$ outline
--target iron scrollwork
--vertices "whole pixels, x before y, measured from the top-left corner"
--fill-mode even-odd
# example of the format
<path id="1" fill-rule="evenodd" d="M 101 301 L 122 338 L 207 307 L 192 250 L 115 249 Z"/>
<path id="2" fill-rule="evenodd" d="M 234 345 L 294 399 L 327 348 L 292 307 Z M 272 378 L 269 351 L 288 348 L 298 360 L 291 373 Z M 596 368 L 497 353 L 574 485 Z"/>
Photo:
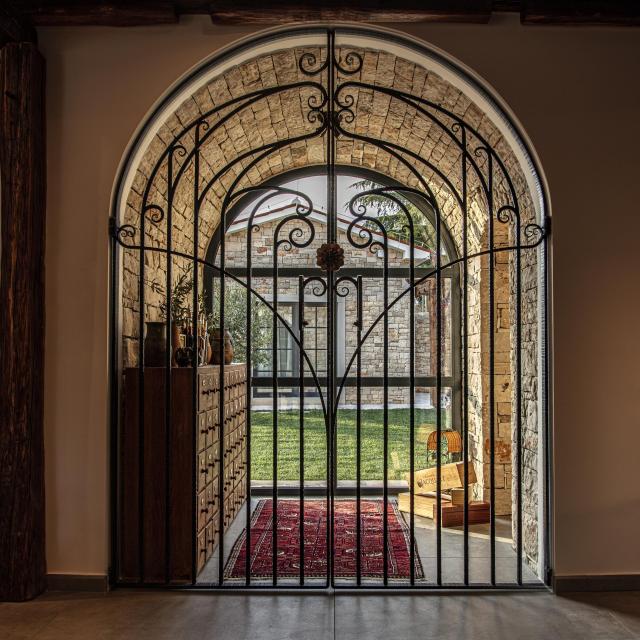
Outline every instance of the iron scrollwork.
<path id="1" fill-rule="evenodd" d="M 383 369 L 384 415 L 384 499 L 388 498 L 388 469 L 389 313 L 409 298 L 409 321 L 414 331 L 413 299 L 416 288 L 432 279 L 440 299 L 443 272 L 459 267 L 462 271 L 472 259 L 511 251 L 518 271 L 521 252 L 539 247 L 545 239 L 545 228 L 535 223 L 524 224 L 516 190 L 502 158 L 481 132 L 445 106 L 408 92 L 362 81 L 365 52 L 337 48 L 334 31 L 329 29 L 326 45 L 315 51 L 304 51 L 296 59 L 301 81 L 263 88 L 230 99 L 204 112 L 180 130 L 154 164 L 141 195 L 139 228 L 131 224 L 113 225 L 114 245 L 139 252 L 141 305 L 144 309 L 144 273 L 146 252 L 156 252 L 194 265 L 194 274 L 207 268 L 220 279 L 220 305 L 225 299 L 225 279 L 246 290 L 247 336 L 251 335 L 250 313 L 255 299 L 266 306 L 273 319 L 272 379 L 274 408 L 273 445 L 275 521 L 277 517 L 278 334 L 280 327 L 298 350 L 300 376 L 297 382 L 303 406 L 305 383 L 316 389 L 325 423 L 327 443 L 327 500 L 333 499 L 335 463 L 331 458 L 339 406 L 350 375 L 357 378 L 358 408 L 363 381 L 361 363 L 364 347 L 374 331 L 382 325 L 383 343 L 380 363 Z M 299 327 L 292 326 L 278 308 L 278 276 L 283 253 L 309 248 L 321 235 L 312 200 L 305 192 L 269 184 L 245 187 L 252 172 L 287 148 L 325 138 L 326 160 L 324 165 L 333 203 L 327 195 L 326 226 L 332 228 L 316 253 L 317 275 L 298 277 Z M 336 202 L 336 140 L 347 140 L 372 149 L 398 165 L 414 186 L 375 187 L 352 197 L 340 222 L 346 240 L 353 249 L 379 254 L 383 262 L 382 290 L 384 303 L 367 327 L 363 323 L 363 276 L 337 275 L 349 258 L 337 239 L 338 214 Z M 204 149 L 231 120 L 253 110 L 263 101 L 280 97 L 288 91 L 299 91 L 303 108 L 303 133 L 258 144 L 254 141 L 220 168 L 200 174 L 200 162 Z M 359 97 L 364 91 L 394 101 L 437 128 L 459 154 L 460 182 L 431 158 L 392 139 L 359 132 Z M 469 185 L 472 180 L 486 203 L 486 220 L 513 226 L 515 240 L 508 246 L 495 246 L 491 237 L 488 249 L 471 253 L 465 245 L 458 256 L 443 260 L 444 200 L 449 198 L 462 214 L 465 235 L 469 221 Z M 282 216 L 274 227 L 271 268 L 273 289 L 271 300 L 252 283 L 253 237 L 260 229 L 259 212 L 278 194 L 297 198 L 292 213 Z M 194 247 L 192 253 L 145 242 L 149 226 L 171 223 L 173 199 L 181 180 L 193 174 Z M 390 229 L 382 217 L 371 212 L 363 201 L 368 195 L 386 198 L 403 218 L 401 229 L 408 239 L 408 286 L 398 293 L 389 294 Z M 328 372 L 320 376 L 304 343 L 306 286 L 318 304 L 327 303 Z M 244 195 L 254 199 L 247 220 L 247 263 L 244 277 L 238 277 L 225 263 L 225 235 L 234 207 Z M 198 255 L 198 222 L 213 188 L 224 181 L 225 191 L 218 213 L 222 230 L 217 264 Z M 333 332 L 337 298 L 346 298 L 353 293 L 357 295 L 356 345 L 338 375 Z M 420 199 L 435 229 L 435 262 L 416 276 L 416 223 L 406 201 Z M 412 332 L 409 374 L 411 393 L 411 440 L 413 448 L 416 381 L 414 361 L 415 340 Z M 438 359 L 436 393 L 437 434 L 441 436 L 441 392 L 442 364 Z M 155 179 L 167 181 L 166 204 L 151 201 Z M 517 276 L 514 320 L 518 327 L 521 320 L 521 283 Z M 411 514 L 411 586 L 417 584 L 414 565 L 414 522 Z M 437 357 L 441 358 L 441 309 L 437 303 Z M 274 586 L 277 582 L 277 527 L 273 527 Z M 224 584 L 223 539 L 219 546 L 219 583 Z M 360 560 L 360 518 L 357 514 L 357 556 Z M 383 515 L 384 545 L 388 537 L 387 509 Z M 520 376 L 520 347 L 518 343 L 514 365 Z M 304 502 L 304 470 L 301 463 L 301 509 Z M 195 327 L 198 289 L 195 281 L 193 305 Z M 301 460 L 304 453 L 303 413 L 301 409 Z M 251 521 L 247 510 L 247 543 L 250 548 Z M 387 555 L 384 551 L 384 585 L 388 580 Z M 251 370 L 251 347 L 247 340 L 246 361 Z M 329 549 L 333 532 L 331 521 L 327 527 Z M 251 582 L 249 557 L 247 553 L 247 587 Z M 301 584 L 305 584 L 304 562 L 300 562 Z M 333 584 L 334 575 L 328 567 L 327 584 Z M 139 334 L 144 334 L 144 317 L 140 317 Z M 358 474 L 358 510 L 360 506 L 360 478 Z M 413 487 L 413 449 L 410 482 Z M 438 546 L 438 568 L 440 572 L 441 550 Z M 140 373 L 144 375 L 144 362 L 139 362 Z M 443 584 L 439 572 L 436 584 Z M 221 329 L 225 319 L 220 311 Z"/>

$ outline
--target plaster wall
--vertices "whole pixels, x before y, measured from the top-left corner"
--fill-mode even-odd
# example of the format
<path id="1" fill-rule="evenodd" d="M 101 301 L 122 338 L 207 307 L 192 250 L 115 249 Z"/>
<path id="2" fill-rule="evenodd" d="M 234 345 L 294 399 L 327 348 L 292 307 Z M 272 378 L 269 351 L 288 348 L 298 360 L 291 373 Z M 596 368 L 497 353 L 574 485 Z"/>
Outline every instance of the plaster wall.
<path id="1" fill-rule="evenodd" d="M 554 490 L 554 562 L 557 575 L 640 573 L 640 497 L 636 455 L 640 442 L 640 377 L 637 372 L 640 348 L 637 332 L 640 280 L 636 244 L 640 228 L 635 187 L 640 166 L 636 150 L 640 137 L 640 85 L 636 82 L 640 47 L 640 30 L 601 28 L 522 27 L 514 15 L 495 16 L 490 25 L 392 25 L 449 52 L 489 82 L 516 114 L 535 147 L 548 182 L 554 217 L 552 241 Z M 91 28 L 48 28 L 38 32 L 48 67 L 48 162 L 46 394 L 45 402 L 48 572 L 103 575 L 108 565 L 108 254 L 107 223 L 111 191 L 117 167 L 129 139 L 151 105 L 173 81 L 199 60 L 252 30 L 248 28 L 213 26 L 207 18 L 184 19 L 178 26 L 125 29 Z"/>

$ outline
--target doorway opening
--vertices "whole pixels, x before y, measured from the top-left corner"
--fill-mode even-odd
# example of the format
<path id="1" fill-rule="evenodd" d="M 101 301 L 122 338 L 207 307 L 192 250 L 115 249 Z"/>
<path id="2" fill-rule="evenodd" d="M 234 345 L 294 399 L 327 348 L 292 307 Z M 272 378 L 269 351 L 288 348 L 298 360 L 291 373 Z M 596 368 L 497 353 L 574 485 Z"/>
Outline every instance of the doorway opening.
<path id="1" fill-rule="evenodd" d="M 412 588 L 532 586 L 545 584 L 549 567 L 546 372 L 545 212 L 539 181 L 522 139 L 487 93 L 446 59 L 386 31 L 320 28 L 286 30 L 251 40 L 200 66 L 163 101 L 130 150 L 117 184 L 112 231 L 113 583 L 218 588 L 257 587 L 393 587 Z"/>

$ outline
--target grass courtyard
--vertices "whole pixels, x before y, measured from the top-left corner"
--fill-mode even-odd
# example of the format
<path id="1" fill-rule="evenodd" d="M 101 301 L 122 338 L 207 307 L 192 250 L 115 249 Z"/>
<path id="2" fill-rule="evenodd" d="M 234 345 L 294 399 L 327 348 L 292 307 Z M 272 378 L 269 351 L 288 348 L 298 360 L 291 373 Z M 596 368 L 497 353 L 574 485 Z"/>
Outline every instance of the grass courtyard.
<path id="1" fill-rule="evenodd" d="M 383 480 L 383 410 L 377 409 L 361 411 L 361 459 L 363 480 Z M 259 412 L 253 411 L 251 417 L 251 480 L 272 480 L 272 460 L 273 434 L 272 415 L 270 411 Z M 278 440 L 278 479 L 282 481 L 294 481 L 299 479 L 299 411 L 279 411 Z M 324 419 L 320 410 L 309 410 L 304 413 L 305 480 L 322 480 L 326 478 L 326 440 Z M 389 429 L 388 434 L 389 456 L 389 480 L 403 480 L 409 471 L 409 409 L 389 409 Z M 338 458 L 337 462 L 338 480 L 354 480 L 356 465 L 356 410 L 339 410 L 337 440 Z M 428 467 L 426 444 L 429 433 L 435 429 L 436 409 L 415 409 L 416 469 Z M 443 410 L 442 428 L 448 428 L 447 415 Z"/>

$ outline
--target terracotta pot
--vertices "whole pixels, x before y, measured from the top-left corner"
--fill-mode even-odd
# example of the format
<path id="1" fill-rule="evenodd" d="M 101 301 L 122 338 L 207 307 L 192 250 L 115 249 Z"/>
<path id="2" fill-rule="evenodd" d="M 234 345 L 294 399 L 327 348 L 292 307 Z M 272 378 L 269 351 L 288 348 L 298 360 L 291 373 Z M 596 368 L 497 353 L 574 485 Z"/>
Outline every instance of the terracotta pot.
<path id="1" fill-rule="evenodd" d="M 154 367 L 164 366 L 165 362 L 165 354 L 167 346 L 166 331 L 166 323 L 163 321 L 148 321 L 146 324 L 146 333 L 144 341 L 144 362 L 145 366 Z"/>
<path id="2" fill-rule="evenodd" d="M 165 366 L 165 354 L 167 347 L 166 321 L 146 321 L 146 333 L 144 343 L 144 352 L 145 366 L 154 367 L 160 367 Z M 171 330 L 172 353 L 171 362 L 171 366 L 177 366 L 175 358 L 175 352 L 180 346 L 180 329 L 176 323 L 171 323 Z"/>
<path id="3" fill-rule="evenodd" d="M 211 348 L 212 352 L 211 364 L 220 364 L 221 360 L 220 347 L 219 343 L 220 339 L 220 330 L 215 328 L 212 332 Z M 230 364 L 233 362 L 234 350 L 231 335 L 228 330 L 225 330 L 224 335 L 224 364 Z"/>

